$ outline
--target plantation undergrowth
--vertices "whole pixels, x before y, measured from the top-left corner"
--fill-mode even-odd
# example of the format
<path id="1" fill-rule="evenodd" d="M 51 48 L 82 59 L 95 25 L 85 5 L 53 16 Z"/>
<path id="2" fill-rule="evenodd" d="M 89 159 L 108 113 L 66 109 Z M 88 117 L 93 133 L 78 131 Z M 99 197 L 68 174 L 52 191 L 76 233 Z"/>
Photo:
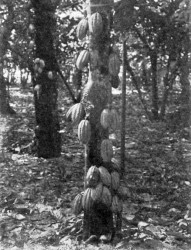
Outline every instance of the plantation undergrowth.
<path id="1" fill-rule="evenodd" d="M 83 146 L 79 143 L 75 130 L 65 120 L 65 115 L 71 104 L 70 99 L 60 92 L 59 101 L 60 117 L 62 140 L 62 156 L 54 159 L 38 159 L 33 153 L 31 145 L 34 135 L 33 131 L 35 124 L 34 110 L 32 93 L 28 90 L 22 91 L 16 88 L 11 88 L 11 95 L 12 105 L 17 113 L 15 116 L 0 118 L 0 209 L 0 249 L 49 249 L 62 250 L 99 249 L 127 249 L 131 250 L 148 249 L 178 249 L 191 249 L 191 144 L 187 138 L 182 138 L 181 133 L 170 131 L 165 123 L 149 123 L 143 114 L 135 93 L 128 93 L 128 97 L 126 129 L 126 166 L 122 181 L 126 189 L 126 195 L 123 202 L 123 216 L 122 239 L 114 238 L 112 245 L 92 245 L 82 242 L 82 215 L 75 217 L 72 212 L 72 202 L 74 198 L 83 188 L 84 161 Z M 120 160 L 120 131 L 118 135 L 111 135 L 114 147 L 115 157 Z M 120 92 L 114 96 L 115 107 L 120 111 L 121 107 L 121 97 Z"/>

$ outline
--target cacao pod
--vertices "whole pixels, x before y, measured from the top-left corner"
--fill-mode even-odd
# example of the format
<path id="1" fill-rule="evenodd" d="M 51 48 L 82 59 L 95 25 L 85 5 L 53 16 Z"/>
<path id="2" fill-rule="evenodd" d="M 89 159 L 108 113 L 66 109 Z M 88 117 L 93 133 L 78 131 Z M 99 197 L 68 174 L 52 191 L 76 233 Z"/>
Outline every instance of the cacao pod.
<path id="1" fill-rule="evenodd" d="M 91 166 L 88 170 L 86 177 L 87 185 L 90 187 L 96 187 L 97 184 L 99 180 L 100 174 L 99 169 L 95 166 Z"/>
<path id="2" fill-rule="evenodd" d="M 78 24 L 76 32 L 78 38 L 81 40 L 86 36 L 88 28 L 88 22 L 86 18 L 85 18 L 81 20 Z"/>
<path id="3" fill-rule="evenodd" d="M 102 167 L 99 167 L 100 176 L 101 182 L 105 185 L 109 187 L 111 186 L 111 176 L 107 169 L 106 168 L 101 166 Z"/>
<path id="4" fill-rule="evenodd" d="M 111 160 L 113 168 L 113 169 L 118 171 L 119 173 L 121 169 L 120 164 L 118 160 L 114 158 L 111 159 Z"/>
<path id="5" fill-rule="evenodd" d="M 96 36 L 100 35 L 103 30 L 103 24 L 102 15 L 101 17 L 100 13 L 96 12 L 97 13 L 92 14 L 89 19 L 89 29 L 90 33 L 91 33 L 95 36 Z"/>
<path id="6" fill-rule="evenodd" d="M 74 126 L 78 124 L 85 115 L 85 111 L 83 106 L 82 103 L 78 103 L 73 105 L 74 107 L 72 110 L 71 115 L 72 125 Z"/>
<path id="7" fill-rule="evenodd" d="M 107 109 L 103 109 L 103 110 L 100 117 L 100 122 L 103 128 L 106 129 L 110 126 L 111 119 L 109 118 L 111 118 L 110 109 L 106 108 Z"/>
<path id="8" fill-rule="evenodd" d="M 119 119 L 120 121 L 119 116 L 116 110 L 115 109 L 111 109 L 110 112 L 110 127 L 112 131 L 116 131 L 119 127 Z"/>
<path id="9" fill-rule="evenodd" d="M 114 88 L 118 88 L 120 83 L 120 80 L 118 75 L 116 76 L 111 75 L 110 82 L 111 82 L 111 86 Z"/>
<path id="10" fill-rule="evenodd" d="M 101 198 L 101 202 L 107 206 L 108 207 L 110 207 L 112 202 L 112 197 L 110 192 L 108 188 L 104 186 L 103 185 L 103 189 Z"/>
<path id="11" fill-rule="evenodd" d="M 109 162 L 111 159 L 113 155 L 113 149 L 111 140 L 107 139 L 104 139 L 101 144 L 101 156 L 104 162 Z"/>
<path id="12" fill-rule="evenodd" d="M 87 120 L 83 120 L 79 123 L 78 128 L 78 137 L 80 141 L 84 144 L 87 144 L 89 142 L 91 134 L 91 129 L 90 122 Z"/>
<path id="13" fill-rule="evenodd" d="M 91 192 L 91 196 L 93 201 L 99 201 L 101 197 L 103 188 L 103 185 L 100 181 L 97 186 L 94 188 L 92 188 Z"/>
<path id="14" fill-rule="evenodd" d="M 84 210 L 85 211 L 90 212 L 90 211 L 92 207 L 93 201 L 91 195 L 91 190 L 92 190 L 91 188 L 87 188 L 84 192 L 82 200 L 82 206 Z"/>
<path id="15" fill-rule="evenodd" d="M 90 59 L 90 55 L 89 51 L 85 50 L 84 50 L 82 51 L 81 51 L 77 59 L 76 64 L 77 68 L 80 70 L 81 70 L 88 65 L 89 59 Z"/>
<path id="16" fill-rule="evenodd" d="M 117 76 L 120 70 L 120 61 L 118 55 L 116 53 L 112 53 L 111 55 L 110 53 L 109 60 L 109 73 L 114 76 Z"/>
<path id="17" fill-rule="evenodd" d="M 66 120 L 70 122 L 72 122 L 73 127 L 74 126 L 78 124 L 85 115 L 85 111 L 83 105 L 80 103 L 76 103 L 78 104 L 75 104 L 70 108 L 66 114 Z"/>
<path id="18" fill-rule="evenodd" d="M 116 195 L 114 195 L 112 199 L 112 204 L 111 209 L 113 213 L 120 213 L 122 210 L 122 203 L 118 196 Z"/>
<path id="19" fill-rule="evenodd" d="M 111 186 L 113 190 L 117 190 L 119 187 L 120 181 L 120 177 L 118 172 L 116 171 L 115 171 L 111 173 Z"/>
<path id="20" fill-rule="evenodd" d="M 83 193 L 81 193 L 77 195 L 74 200 L 73 207 L 73 212 L 75 215 L 79 215 L 82 211 L 83 207 L 82 206 Z"/>

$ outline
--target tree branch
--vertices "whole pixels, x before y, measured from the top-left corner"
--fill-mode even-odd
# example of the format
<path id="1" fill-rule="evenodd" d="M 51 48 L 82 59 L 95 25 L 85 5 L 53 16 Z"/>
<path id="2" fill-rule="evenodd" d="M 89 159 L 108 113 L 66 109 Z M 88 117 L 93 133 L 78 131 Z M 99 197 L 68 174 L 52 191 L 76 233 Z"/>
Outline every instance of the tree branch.
<path id="1" fill-rule="evenodd" d="M 138 93 L 139 97 L 140 100 L 143 108 L 144 108 L 147 118 L 151 121 L 152 119 L 150 114 L 147 108 L 147 106 L 144 99 L 143 100 L 142 94 L 140 89 L 139 84 L 133 71 L 130 65 L 128 60 L 126 60 L 126 68 L 128 72 L 129 73 L 130 73 L 132 79 L 135 87 Z"/>

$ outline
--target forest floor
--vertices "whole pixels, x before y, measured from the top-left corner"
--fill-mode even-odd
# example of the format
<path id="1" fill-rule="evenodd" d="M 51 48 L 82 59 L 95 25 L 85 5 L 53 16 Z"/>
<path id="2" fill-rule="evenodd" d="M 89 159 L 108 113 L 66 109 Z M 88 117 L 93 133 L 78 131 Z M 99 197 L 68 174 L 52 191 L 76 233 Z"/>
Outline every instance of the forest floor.
<path id="1" fill-rule="evenodd" d="M 108 245 L 91 245 L 77 241 L 79 233 L 82 227 L 82 215 L 74 216 L 72 212 L 72 202 L 77 194 L 83 190 L 84 160 L 83 146 L 79 142 L 75 131 L 64 119 L 66 112 L 72 104 L 68 97 L 60 92 L 59 101 L 62 142 L 62 152 L 61 157 L 53 159 L 40 159 L 31 153 L 28 146 L 33 139 L 35 123 L 33 99 L 32 91 L 17 88 L 11 88 L 11 104 L 17 115 L 0 117 L 0 250 L 15 250 L 20 249 L 39 250 L 78 250 L 82 249 L 101 250 L 123 249 L 132 250 L 148 249 L 165 250 L 191 250 L 191 144 L 185 130 L 175 130 L 175 124 L 156 123 L 151 123 L 145 118 L 135 92 L 129 92 L 127 97 L 126 154 L 126 167 L 122 182 L 126 185 L 127 196 L 123 203 L 123 223 L 122 230 L 123 238 Z M 118 135 L 110 135 L 113 141 L 115 157 L 119 160 L 120 154 L 120 131 Z M 119 90 L 114 96 L 114 105 L 121 112 L 121 95 Z"/>

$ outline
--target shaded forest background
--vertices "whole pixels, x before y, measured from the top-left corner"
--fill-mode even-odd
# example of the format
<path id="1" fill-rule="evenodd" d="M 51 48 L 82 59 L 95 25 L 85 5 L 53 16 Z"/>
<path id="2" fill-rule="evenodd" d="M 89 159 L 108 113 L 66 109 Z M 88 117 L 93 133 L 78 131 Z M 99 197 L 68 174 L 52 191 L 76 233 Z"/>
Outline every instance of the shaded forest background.
<path id="1" fill-rule="evenodd" d="M 113 243 L 119 249 L 190 249 L 191 224 L 190 171 L 190 66 L 190 1 L 173 0 L 145 1 L 122 1 L 115 1 L 113 16 L 113 27 L 110 42 L 117 47 L 122 59 L 122 44 L 126 40 L 127 49 L 125 70 L 127 91 L 126 96 L 125 167 L 121 182 L 125 190 L 123 200 L 123 238 Z M 0 109 L 2 114 L 0 120 L 0 154 L 1 164 L 0 190 L 1 195 L 0 208 L 0 235 L 3 249 L 44 249 L 46 244 L 51 249 L 85 249 L 86 245 L 79 245 L 82 226 L 82 215 L 75 217 L 72 212 L 72 203 L 79 190 L 83 191 L 84 167 L 84 156 L 83 147 L 78 140 L 76 131 L 67 120 L 66 113 L 73 103 L 79 102 L 82 90 L 87 83 L 88 69 L 79 72 L 75 65 L 77 54 L 88 45 L 85 41 L 79 42 L 76 36 L 76 26 L 84 14 L 83 5 L 85 1 L 50 1 L 54 8 L 53 19 L 57 22 L 52 33 L 56 63 L 47 70 L 47 78 L 56 80 L 58 89 L 57 108 L 60 128 L 59 133 L 61 138 L 60 157 L 46 159 L 38 157 L 36 141 L 37 132 L 35 98 L 39 90 L 34 83 L 35 74 L 34 63 L 36 56 L 36 33 L 34 24 L 35 16 L 34 9 L 29 1 L 1 1 L 0 11 L 1 17 L 0 39 L 1 43 L 0 58 L 0 84 L 1 94 Z M 119 76 L 119 86 L 113 86 L 113 104 L 120 114 L 122 109 L 122 82 L 124 73 L 122 67 Z M 120 161 L 121 151 L 120 131 L 109 136 L 113 143 L 115 157 Z M 96 250 L 104 246 L 94 246 Z"/>

